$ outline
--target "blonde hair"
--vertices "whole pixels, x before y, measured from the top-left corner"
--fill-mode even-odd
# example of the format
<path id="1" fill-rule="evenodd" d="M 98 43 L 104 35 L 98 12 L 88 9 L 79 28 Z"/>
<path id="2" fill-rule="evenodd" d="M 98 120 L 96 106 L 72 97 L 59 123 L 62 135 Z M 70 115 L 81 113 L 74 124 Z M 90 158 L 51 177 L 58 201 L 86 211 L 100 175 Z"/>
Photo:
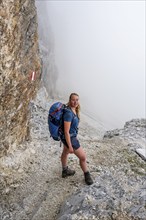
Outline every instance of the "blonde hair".
<path id="1" fill-rule="evenodd" d="M 68 100 L 67 106 L 70 107 L 70 102 L 73 95 L 80 97 L 79 96 L 77 93 L 71 93 L 69 97 L 69 102 Z M 80 118 L 80 104 L 78 104 L 78 105 L 75 110 L 76 110 L 76 115 L 77 113 L 78 118 Z"/>

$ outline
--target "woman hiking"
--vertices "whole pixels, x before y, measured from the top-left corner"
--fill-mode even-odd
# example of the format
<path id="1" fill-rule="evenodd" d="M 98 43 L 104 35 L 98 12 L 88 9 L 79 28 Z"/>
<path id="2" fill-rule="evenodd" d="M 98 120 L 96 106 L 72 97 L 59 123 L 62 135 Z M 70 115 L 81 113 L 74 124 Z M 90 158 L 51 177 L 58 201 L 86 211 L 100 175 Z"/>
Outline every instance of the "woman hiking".
<path id="1" fill-rule="evenodd" d="M 61 137 L 61 141 L 64 143 L 63 150 L 61 157 L 62 169 L 62 177 L 64 178 L 75 174 L 75 171 L 70 169 L 67 165 L 67 160 L 69 152 L 71 154 L 73 153 L 79 158 L 80 166 L 84 174 L 85 181 L 87 185 L 91 185 L 93 182 L 93 181 L 87 167 L 86 159 L 86 155 L 83 149 L 80 145 L 79 141 L 77 138 L 78 131 L 79 117 L 80 106 L 79 103 L 79 95 L 75 93 L 71 93 L 70 98 L 69 96 L 69 101 L 67 104 L 67 109 L 64 114 L 63 117 L 63 125 L 64 133 Z"/>

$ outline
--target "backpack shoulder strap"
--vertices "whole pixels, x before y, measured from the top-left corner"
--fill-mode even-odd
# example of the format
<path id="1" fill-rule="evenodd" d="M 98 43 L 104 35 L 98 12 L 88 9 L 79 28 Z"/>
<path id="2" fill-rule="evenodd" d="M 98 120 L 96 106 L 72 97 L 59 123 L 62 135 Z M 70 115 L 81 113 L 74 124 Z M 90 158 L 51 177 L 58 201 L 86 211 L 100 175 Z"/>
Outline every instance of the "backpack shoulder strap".
<path id="1" fill-rule="evenodd" d="M 72 118 L 72 119 L 71 124 L 73 120 L 75 116 L 75 115 L 71 109 L 69 109 L 71 108 L 66 105 L 63 106 L 65 106 L 64 109 L 63 114 L 68 111 L 70 111 L 71 112 L 73 117 Z"/>

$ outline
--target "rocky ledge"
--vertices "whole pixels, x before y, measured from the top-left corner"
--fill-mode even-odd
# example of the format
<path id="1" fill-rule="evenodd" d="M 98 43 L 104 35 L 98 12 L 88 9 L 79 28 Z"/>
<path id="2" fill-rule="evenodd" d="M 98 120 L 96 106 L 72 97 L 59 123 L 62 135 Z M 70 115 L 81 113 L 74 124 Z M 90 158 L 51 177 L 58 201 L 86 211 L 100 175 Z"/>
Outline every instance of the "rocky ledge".
<path id="1" fill-rule="evenodd" d="M 136 149 L 141 149 L 145 150 L 146 144 L 145 136 L 146 132 L 146 119 L 134 119 L 125 123 L 124 129 L 117 129 L 110 131 L 108 131 L 104 134 L 103 141 L 97 144 L 98 152 L 95 152 L 94 158 L 96 158 L 97 164 L 94 168 L 99 171 L 97 175 L 96 175 L 94 184 L 90 186 L 87 186 L 79 190 L 72 196 L 66 200 L 61 209 L 57 219 L 60 220 L 83 220 L 87 219 L 89 220 L 93 219 L 118 220 L 142 220 L 146 219 L 146 199 L 145 170 L 146 168 L 144 160 L 136 154 Z"/>

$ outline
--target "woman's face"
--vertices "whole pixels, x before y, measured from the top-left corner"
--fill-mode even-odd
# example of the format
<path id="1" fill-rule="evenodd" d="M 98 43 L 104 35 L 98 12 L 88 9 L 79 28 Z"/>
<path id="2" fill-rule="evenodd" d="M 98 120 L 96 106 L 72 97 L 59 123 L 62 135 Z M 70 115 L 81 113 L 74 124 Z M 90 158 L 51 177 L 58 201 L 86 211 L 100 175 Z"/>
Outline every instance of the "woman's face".
<path id="1" fill-rule="evenodd" d="M 70 101 L 70 107 L 76 108 L 79 104 L 79 96 L 75 95 L 72 95 Z"/>

